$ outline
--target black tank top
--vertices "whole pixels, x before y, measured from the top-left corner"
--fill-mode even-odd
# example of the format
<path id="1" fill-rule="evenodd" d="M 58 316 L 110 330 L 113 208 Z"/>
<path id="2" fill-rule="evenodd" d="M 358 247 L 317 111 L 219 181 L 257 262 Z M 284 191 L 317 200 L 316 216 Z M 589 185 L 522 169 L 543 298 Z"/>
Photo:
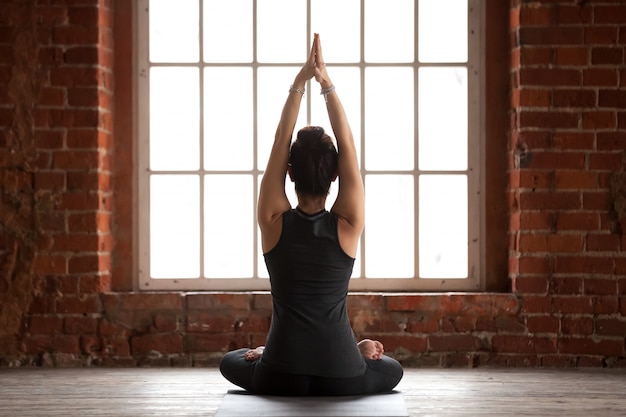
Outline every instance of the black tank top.
<path id="1" fill-rule="evenodd" d="M 273 306 L 272 320 L 262 361 L 274 371 L 293 374 L 332 377 L 351 377 L 361 375 L 365 372 L 365 362 L 358 349 L 354 335 L 348 319 L 346 304 L 348 285 L 355 260 L 344 252 L 339 243 L 337 231 L 337 217 L 325 210 L 315 215 L 308 215 L 296 209 L 283 213 L 282 232 L 278 244 L 264 255 L 270 277 Z"/>

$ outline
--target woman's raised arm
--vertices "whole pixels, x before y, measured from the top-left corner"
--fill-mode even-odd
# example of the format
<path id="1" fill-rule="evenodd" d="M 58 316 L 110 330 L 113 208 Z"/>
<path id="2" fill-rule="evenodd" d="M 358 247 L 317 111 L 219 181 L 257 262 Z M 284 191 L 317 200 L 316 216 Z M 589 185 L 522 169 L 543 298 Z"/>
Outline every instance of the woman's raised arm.
<path id="1" fill-rule="evenodd" d="M 355 256 L 359 239 L 364 225 L 364 189 L 356 152 L 353 135 L 343 107 L 336 90 L 328 75 L 322 54 L 321 41 L 316 33 L 314 43 L 316 59 L 315 78 L 320 84 L 324 96 L 331 125 L 337 142 L 338 154 L 338 175 L 339 185 L 338 196 L 331 210 L 340 218 L 339 233 L 342 246 L 349 255 Z"/>
<path id="2" fill-rule="evenodd" d="M 272 226 L 280 220 L 283 213 L 291 208 L 290 204 L 285 192 L 285 182 L 291 141 L 298 115 L 302 98 L 304 94 L 306 82 L 314 76 L 313 68 L 315 64 L 315 52 L 312 48 L 307 61 L 297 75 L 289 91 L 276 132 L 274 142 L 261 183 L 257 209 L 258 222 L 261 229 L 263 252 L 272 248 L 266 242 L 277 242 L 281 229 Z"/>

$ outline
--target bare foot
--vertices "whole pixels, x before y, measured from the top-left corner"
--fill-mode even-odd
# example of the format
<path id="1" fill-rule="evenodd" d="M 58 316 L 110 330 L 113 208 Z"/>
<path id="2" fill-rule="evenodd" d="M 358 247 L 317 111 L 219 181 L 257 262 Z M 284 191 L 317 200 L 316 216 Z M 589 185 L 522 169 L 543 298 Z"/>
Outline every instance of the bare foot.
<path id="1" fill-rule="evenodd" d="M 362 339 L 357 345 L 363 357 L 367 359 L 380 360 L 384 352 L 384 348 L 382 343 L 378 341 L 369 339 Z"/>
<path id="2" fill-rule="evenodd" d="M 255 349 L 248 350 L 244 355 L 244 356 L 247 361 L 251 361 L 258 360 L 262 355 L 264 350 L 264 346 L 260 346 Z"/>

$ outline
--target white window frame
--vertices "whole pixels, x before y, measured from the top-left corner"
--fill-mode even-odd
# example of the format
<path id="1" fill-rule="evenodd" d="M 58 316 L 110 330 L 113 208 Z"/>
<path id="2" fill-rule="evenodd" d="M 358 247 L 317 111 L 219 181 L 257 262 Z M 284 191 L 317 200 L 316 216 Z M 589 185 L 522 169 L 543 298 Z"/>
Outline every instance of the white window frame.
<path id="1" fill-rule="evenodd" d="M 468 64 L 468 170 L 449 172 L 468 175 L 468 260 L 468 277 L 460 279 L 420 278 L 365 278 L 365 256 L 359 256 L 361 276 L 351 279 L 350 291 L 381 291 L 388 292 L 411 291 L 469 291 L 484 290 L 485 281 L 482 275 L 485 249 L 484 240 L 484 188 L 484 93 L 484 32 L 485 12 L 482 0 L 468 0 L 469 17 L 468 26 Z M 149 148 L 150 142 L 148 105 L 149 101 L 148 16 L 149 0 L 138 0 L 135 4 L 135 69 L 134 73 L 135 99 L 135 157 L 137 194 L 134 214 L 136 240 L 135 263 L 139 269 L 135 288 L 139 290 L 220 291 L 269 291 L 269 279 L 259 277 L 258 268 L 266 268 L 263 259 L 258 256 L 258 229 L 255 218 L 254 245 L 255 276 L 251 278 L 206 278 L 182 279 L 174 277 L 168 279 L 150 278 L 150 222 L 150 191 Z M 414 221 L 415 227 L 415 276 L 419 272 L 418 212 L 416 208 Z M 258 196 L 258 179 L 265 167 L 258 167 L 254 151 L 255 167 L 248 173 L 254 177 L 255 203 Z M 415 207 L 418 207 L 418 181 L 420 173 L 417 164 L 417 146 L 415 146 Z M 415 28 L 415 57 L 412 65 L 415 69 L 415 85 L 417 85 L 417 68 L 422 65 L 417 63 L 417 22 Z M 361 149 L 365 149 L 364 117 L 361 117 L 361 138 L 354 138 L 361 141 Z M 417 125 L 418 99 L 415 93 L 415 134 L 417 139 Z M 368 65 L 361 60 L 358 66 L 362 73 Z M 361 97 L 365 97 L 363 79 L 361 85 Z M 363 176 L 368 174 L 360 160 Z M 364 253 L 363 236 L 359 250 Z M 251 208 L 251 215 L 256 217 L 256 209 Z M 435 65 L 459 66 L 459 63 Z M 415 6 L 415 23 L 418 10 Z M 375 174 L 386 173 L 374 170 Z M 200 61 L 199 68 L 205 65 Z M 253 68 L 258 64 L 252 63 Z"/>

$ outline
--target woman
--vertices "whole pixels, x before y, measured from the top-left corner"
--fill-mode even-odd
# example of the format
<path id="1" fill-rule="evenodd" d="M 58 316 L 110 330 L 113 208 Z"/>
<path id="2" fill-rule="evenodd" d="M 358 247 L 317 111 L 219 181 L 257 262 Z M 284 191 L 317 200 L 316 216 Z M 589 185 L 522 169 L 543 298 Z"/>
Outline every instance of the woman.
<path id="1" fill-rule="evenodd" d="M 261 185 L 258 206 L 258 218 L 262 239 L 262 247 L 270 276 L 273 305 L 272 321 L 265 346 L 252 350 L 245 348 L 226 353 L 219 368 L 227 380 L 253 393 L 272 395 L 359 395 L 390 391 L 398 384 L 403 374 L 402 366 L 395 360 L 384 355 L 382 342 L 365 339 L 357 344 L 347 316 L 346 299 L 358 243 L 364 224 L 364 191 L 351 130 L 341 103 L 324 64 L 319 35 L 315 34 L 312 48 L 307 61 L 296 77 L 290 89 L 275 136 L 275 140 Z M 320 84 L 338 149 L 321 127 L 306 127 L 299 131 L 292 145 L 291 140 L 306 84 L 312 77 Z M 299 205 L 293 210 L 285 193 L 285 182 L 287 173 L 295 185 Z M 330 185 L 338 176 L 339 182 L 338 194 L 330 212 L 324 209 Z"/>

